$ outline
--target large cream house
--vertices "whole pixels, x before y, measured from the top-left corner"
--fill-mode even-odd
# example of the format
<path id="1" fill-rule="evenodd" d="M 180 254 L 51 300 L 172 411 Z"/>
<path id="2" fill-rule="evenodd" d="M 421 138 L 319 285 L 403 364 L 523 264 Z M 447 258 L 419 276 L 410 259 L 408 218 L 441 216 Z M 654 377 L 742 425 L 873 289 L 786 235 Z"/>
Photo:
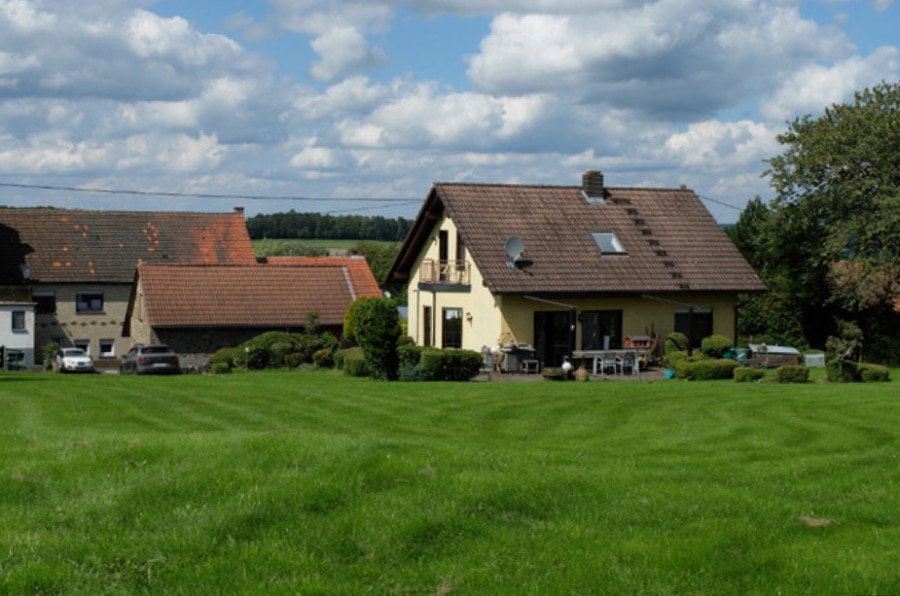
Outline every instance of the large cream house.
<path id="1" fill-rule="evenodd" d="M 667 189 L 605 187 L 601 172 L 587 171 L 580 186 L 544 186 L 437 183 L 431 189 L 389 273 L 388 282 L 408 281 L 409 333 L 419 345 L 478 350 L 505 344 L 530 344 L 543 366 L 558 365 L 575 350 L 617 349 L 634 337 L 663 337 L 675 330 L 687 333 L 694 344 L 713 333 L 735 338 L 739 293 L 764 291 L 764 285 L 693 192 L 687 188 Z"/>

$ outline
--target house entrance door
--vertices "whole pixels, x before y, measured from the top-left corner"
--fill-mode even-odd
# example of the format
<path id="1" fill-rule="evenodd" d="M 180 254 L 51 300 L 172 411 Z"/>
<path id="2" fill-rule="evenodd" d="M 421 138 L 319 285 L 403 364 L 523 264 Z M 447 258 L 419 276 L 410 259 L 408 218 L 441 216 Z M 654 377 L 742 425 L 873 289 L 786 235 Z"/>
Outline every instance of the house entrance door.
<path id="1" fill-rule="evenodd" d="M 536 355 L 541 362 L 542 368 L 546 366 L 560 366 L 570 351 L 569 340 L 569 311 L 536 311 L 534 315 L 534 336 Z"/>

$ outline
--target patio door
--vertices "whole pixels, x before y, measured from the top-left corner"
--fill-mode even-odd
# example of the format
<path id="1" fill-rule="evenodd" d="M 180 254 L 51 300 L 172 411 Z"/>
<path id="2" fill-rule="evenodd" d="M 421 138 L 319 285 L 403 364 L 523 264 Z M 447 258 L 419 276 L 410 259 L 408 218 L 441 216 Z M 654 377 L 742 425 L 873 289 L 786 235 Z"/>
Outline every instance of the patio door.
<path id="1" fill-rule="evenodd" d="M 619 349 L 623 348 L 622 333 L 622 310 L 606 310 L 604 311 L 584 311 L 579 317 L 582 324 L 582 336 L 581 349 L 586 350 Z"/>
<path id="2" fill-rule="evenodd" d="M 534 336 L 536 356 L 542 363 L 542 368 L 546 366 L 560 366 L 563 361 L 563 357 L 568 355 L 570 350 L 569 341 L 569 311 L 535 311 L 534 316 Z"/>

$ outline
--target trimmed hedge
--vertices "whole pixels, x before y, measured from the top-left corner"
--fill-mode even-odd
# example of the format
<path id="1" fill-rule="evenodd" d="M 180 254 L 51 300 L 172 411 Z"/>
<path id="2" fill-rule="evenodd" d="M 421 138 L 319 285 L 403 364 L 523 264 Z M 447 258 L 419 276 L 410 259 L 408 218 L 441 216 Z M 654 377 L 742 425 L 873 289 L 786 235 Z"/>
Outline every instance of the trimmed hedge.
<path id="1" fill-rule="evenodd" d="M 475 377 L 480 372 L 483 362 L 482 353 L 469 350 L 455 349 L 427 349 L 422 351 L 418 366 L 421 370 L 421 376 L 427 380 L 450 381 L 468 381 Z"/>
<path id="2" fill-rule="evenodd" d="M 664 348 L 667 359 L 668 359 L 670 353 L 678 351 L 686 352 L 688 348 L 688 338 L 684 333 L 678 332 L 671 332 L 666 338 L 664 344 Z"/>
<path id="3" fill-rule="evenodd" d="M 809 369 L 801 365 L 785 365 L 775 369 L 774 377 L 776 382 L 781 383 L 806 383 L 809 379 Z"/>
<path id="4" fill-rule="evenodd" d="M 856 382 L 860 380 L 856 363 L 848 360 L 826 359 L 826 374 L 829 382 L 844 383 Z"/>
<path id="5" fill-rule="evenodd" d="M 710 358 L 719 359 L 723 357 L 724 353 L 732 347 L 732 342 L 730 338 L 720 335 L 712 335 L 702 339 L 700 350 L 704 355 Z"/>
<path id="6" fill-rule="evenodd" d="M 762 380 L 766 373 L 761 369 L 740 367 L 734 369 L 733 375 L 736 382 L 754 382 Z"/>
<path id="7" fill-rule="evenodd" d="M 890 381 L 890 373 L 888 367 L 876 364 L 862 363 L 857 366 L 857 371 L 862 382 L 886 382 Z"/>
<path id="8" fill-rule="evenodd" d="M 400 368 L 404 368 L 415 367 L 419 365 L 422 352 L 426 349 L 420 346 L 414 344 L 404 343 L 402 344 L 398 344 L 397 350 Z"/>
<path id="9" fill-rule="evenodd" d="M 734 371 L 737 366 L 737 362 L 727 359 L 717 359 L 715 360 L 707 359 L 698 361 L 682 360 L 676 367 L 676 371 L 678 379 L 691 380 L 713 380 L 732 379 L 734 376 Z"/>

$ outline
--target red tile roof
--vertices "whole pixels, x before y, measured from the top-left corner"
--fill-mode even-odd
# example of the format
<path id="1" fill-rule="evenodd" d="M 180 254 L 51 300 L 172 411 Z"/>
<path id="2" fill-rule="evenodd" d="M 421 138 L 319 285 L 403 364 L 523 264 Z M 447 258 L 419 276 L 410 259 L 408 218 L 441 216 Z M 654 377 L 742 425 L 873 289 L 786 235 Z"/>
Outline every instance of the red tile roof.
<path id="1" fill-rule="evenodd" d="M 0 251 L 18 263 L 24 258 L 31 269 L 31 281 L 39 283 L 90 282 L 131 283 L 135 268 L 139 263 L 193 263 L 198 264 L 255 263 L 255 256 L 242 213 L 130 212 L 76 210 L 42 208 L 28 209 L 0 208 Z"/>
<path id="2" fill-rule="evenodd" d="M 302 265 L 325 266 L 338 266 L 347 268 L 353 281 L 357 296 L 379 297 L 383 295 L 376 280 L 373 275 L 366 259 L 362 256 L 340 257 L 327 257 L 305 256 L 295 257 L 287 256 L 262 257 L 258 261 L 271 265 Z"/>
<path id="3" fill-rule="evenodd" d="M 347 309 L 356 296 L 350 274 L 346 267 L 334 266 L 290 265 L 276 266 L 256 265 L 141 265 L 137 271 L 138 290 L 143 296 L 143 318 L 145 323 L 155 328 L 220 327 L 302 328 L 311 312 L 318 312 L 321 325 L 341 325 Z"/>
<path id="4" fill-rule="evenodd" d="M 433 186 L 388 276 L 400 280 L 406 277 L 444 211 L 454 221 L 468 251 L 490 290 L 498 294 L 570 294 L 723 291 L 762 291 L 764 285 L 693 191 L 685 189 L 606 188 L 602 202 L 589 202 L 579 186 L 540 186 L 439 183 Z M 590 232 L 614 232 L 628 255 L 601 254 Z M 526 267 L 509 267 L 504 243 L 515 235 L 524 241 Z"/>

